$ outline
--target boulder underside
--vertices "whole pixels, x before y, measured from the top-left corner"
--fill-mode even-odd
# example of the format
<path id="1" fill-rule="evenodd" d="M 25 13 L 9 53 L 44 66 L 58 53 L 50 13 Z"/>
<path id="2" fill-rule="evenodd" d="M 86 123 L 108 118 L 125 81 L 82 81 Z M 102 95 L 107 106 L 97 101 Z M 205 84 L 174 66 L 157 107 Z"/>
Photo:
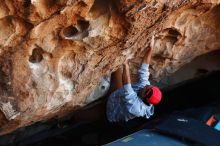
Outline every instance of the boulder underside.
<path id="1" fill-rule="evenodd" d="M 171 75 L 185 64 L 190 62 L 196 57 L 220 49 L 220 11 L 219 0 L 173 0 L 172 2 L 168 0 L 72 0 L 26 0 L 22 1 L 18 0 L 0 0 L 0 109 L 0 135 L 5 134 L 13 131 L 20 127 L 26 126 L 38 121 L 45 120 L 54 117 L 60 117 L 93 101 L 90 99 L 92 91 L 96 88 L 103 76 L 108 76 L 119 67 L 128 58 L 132 59 L 130 63 L 132 76 L 132 80 L 135 81 L 138 68 L 147 46 L 149 46 L 152 36 L 154 36 L 155 45 L 153 51 L 151 70 L 151 80 L 157 83 L 167 76 Z"/>

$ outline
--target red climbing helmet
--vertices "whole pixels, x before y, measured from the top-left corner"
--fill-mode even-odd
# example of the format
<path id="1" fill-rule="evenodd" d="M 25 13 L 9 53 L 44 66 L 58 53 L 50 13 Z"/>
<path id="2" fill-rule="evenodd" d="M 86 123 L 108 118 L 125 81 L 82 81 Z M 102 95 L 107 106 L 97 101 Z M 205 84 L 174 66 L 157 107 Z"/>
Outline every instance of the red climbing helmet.
<path id="1" fill-rule="evenodd" d="M 162 94 L 159 88 L 155 86 L 151 86 L 151 88 L 150 86 L 147 92 L 146 98 L 147 102 L 155 105 L 159 103 L 161 101 L 162 95 Z"/>

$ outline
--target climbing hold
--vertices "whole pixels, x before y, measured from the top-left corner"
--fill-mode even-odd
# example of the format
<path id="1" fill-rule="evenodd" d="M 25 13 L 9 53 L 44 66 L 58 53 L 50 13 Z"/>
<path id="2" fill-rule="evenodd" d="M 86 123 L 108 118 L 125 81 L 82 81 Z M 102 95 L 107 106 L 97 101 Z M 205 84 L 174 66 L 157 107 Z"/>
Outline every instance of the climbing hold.
<path id="1" fill-rule="evenodd" d="M 82 20 L 78 20 L 76 26 L 72 26 L 72 25 L 67 27 L 63 29 L 63 35 L 65 39 L 73 40 L 77 40 L 79 41 L 88 36 L 89 33 L 88 32 L 89 25 L 90 25 L 88 21 Z"/>
<path id="2" fill-rule="evenodd" d="M 104 90 L 105 88 L 105 86 L 101 86 L 101 89 Z"/>
<path id="3" fill-rule="evenodd" d="M 43 51 L 42 48 L 34 48 L 32 52 L 32 54 L 29 58 L 29 62 L 36 63 L 38 63 L 42 61 L 43 57 L 42 53 L 43 55 Z"/>
<path id="4" fill-rule="evenodd" d="M 66 37 L 71 37 L 77 34 L 78 32 L 77 28 L 73 26 L 68 26 L 70 27 L 65 27 L 67 28 L 63 29 L 63 35 Z"/>
<path id="5" fill-rule="evenodd" d="M 83 32 L 81 31 L 85 31 L 89 28 L 89 24 L 90 25 L 88 21 L 82 20 L 78 20 L 77 22 L 77 26 L 80 31 Z"/>

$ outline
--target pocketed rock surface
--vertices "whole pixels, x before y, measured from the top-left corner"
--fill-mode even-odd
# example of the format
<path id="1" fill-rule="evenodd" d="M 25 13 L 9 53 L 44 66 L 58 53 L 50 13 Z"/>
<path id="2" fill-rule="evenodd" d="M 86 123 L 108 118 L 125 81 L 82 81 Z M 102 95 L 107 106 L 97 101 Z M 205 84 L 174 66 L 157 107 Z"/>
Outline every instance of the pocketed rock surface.
<path id="1" fill-rule="evenodd" d="M 185 64 L 190 62 L 196 57 L 218 49 L 220 48 L 220 0 L 112 0 L 22 0 L 0 0 L 0 109 L 0 135 L 5 134 L 13 131 L 20 127 L 26 126 L 36 122 L 49 119 L 53 117 L 61 117 L 87 104 L 86 99 L 99 83 L 102 77 L 110 74 L 123 64 L 126 58 L 132 58 L 130 64 L 134 81 L 136 76 L 139 65 L 147 47 L 150 43 L 153 35 L 155 42 L 150 70 L 152 75 L 150 79 L 157 82 L 166 76 L 172 74 Z"/>

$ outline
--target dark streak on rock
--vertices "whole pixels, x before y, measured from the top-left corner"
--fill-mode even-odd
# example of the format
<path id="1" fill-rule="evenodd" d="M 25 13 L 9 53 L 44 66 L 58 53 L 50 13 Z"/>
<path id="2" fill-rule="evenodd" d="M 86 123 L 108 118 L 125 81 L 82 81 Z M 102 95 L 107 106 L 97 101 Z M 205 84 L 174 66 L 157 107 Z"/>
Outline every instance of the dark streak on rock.
<path id="1" fill-rule="evenodd" d="M 30 14 L 30 10 L 31 0 L 24 0 L 23 4 L 24 10 L 24 18 L 26 18 L 27 19 Z"/>
<path id="2" fill-rule="evenodd" d="M 10 82 L 12 79 L 12 61 L 8 58 L 11 58 L 7 55 L 5 55 L 3 61 L 1 61 L 0 66 L 0 96 L 13 96 L 13 90 L 11 86 Z"/>

